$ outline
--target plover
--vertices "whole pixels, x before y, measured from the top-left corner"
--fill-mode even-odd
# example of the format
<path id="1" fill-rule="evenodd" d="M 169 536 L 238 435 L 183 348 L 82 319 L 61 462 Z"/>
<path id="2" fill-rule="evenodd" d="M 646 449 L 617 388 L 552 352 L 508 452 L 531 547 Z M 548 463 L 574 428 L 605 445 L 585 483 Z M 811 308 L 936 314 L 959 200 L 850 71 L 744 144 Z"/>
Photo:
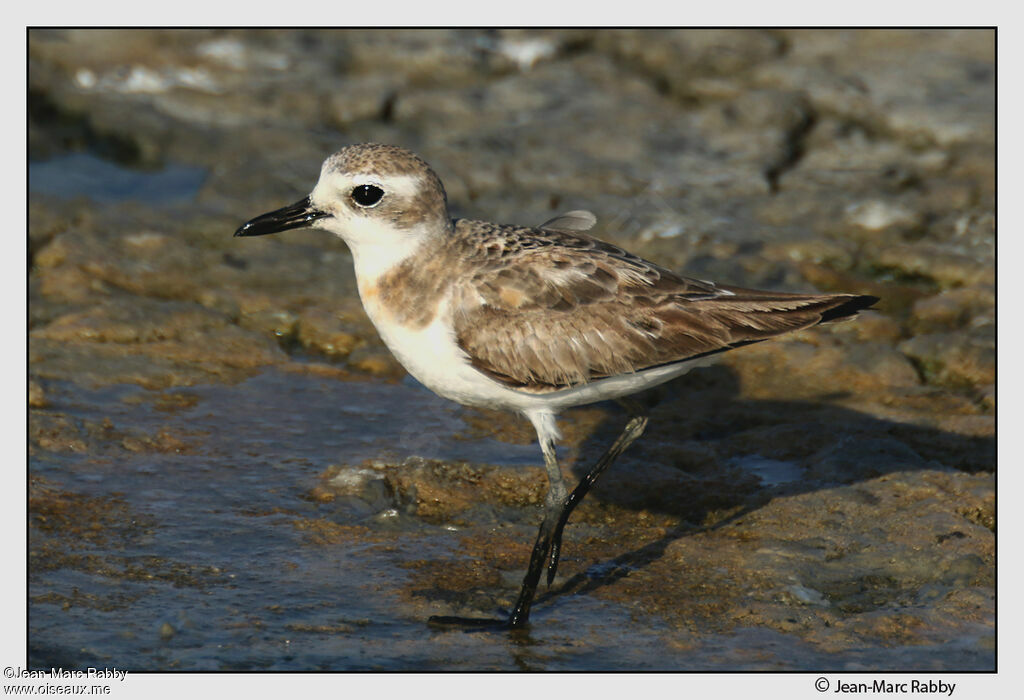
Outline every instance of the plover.
<path id="1" fill-rule="evenodd" d="M 311 195 L 293 204 L 253 219 L 236 230 L 235 236 L 259 236 L 305 226 L 326 230 L 342 238 L 351 250 L 360 297 L 366 312 L 386 345 L 412 376 L 439 395 L 465 405 L 522 413 L 536 430 L 549 481 L 542 521 L 518 599 L 505 625 L 515 628 L 527 624 L 535 592 L 544 569 L 550 586 L 558 564 L 563 529 L 571 513 L 603 471 L 646 429 L 646 412 L 636 409 L 618 438 L 571 493 L 567 490 L 555 453 L 558 414 L 566 408 L 609 399 L 621 399 L 677 377 L 718 353 L 819 324 L 850 318 L 877 301 L 877 297 L 848 294 L 796 294 L 746 289 L 687 278 L 584 233 L 595 221 L 588 211 L 571 212 L 536 228 L 450 218 L 444 184 L 426 162 L 408 150 L 378 143 L 348 146 L 327 158 Z"/>

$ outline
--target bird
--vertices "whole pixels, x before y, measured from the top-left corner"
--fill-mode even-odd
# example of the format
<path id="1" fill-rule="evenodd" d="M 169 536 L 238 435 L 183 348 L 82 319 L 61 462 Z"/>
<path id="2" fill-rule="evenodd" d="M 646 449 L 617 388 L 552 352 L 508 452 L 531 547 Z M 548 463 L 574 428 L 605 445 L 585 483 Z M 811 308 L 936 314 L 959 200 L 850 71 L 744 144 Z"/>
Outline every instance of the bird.
<path id="1" fill-rule="evenodd" d="M 544 571 L 548 587 L 554 581 L 567 519 L 600 476 L 646 429 L 649 412 L 630 397 L 675 378 L 729 350 L 821 324 L 850 319 L 880 300 L 875 296 L 853 294 L 801 294 L 749 289 L 685 277 L 586 233 L 597 219 L 590 211 L 574 210 L 535 227 L 451 217 L 443 181 L 422 158 L 399 146 L 371 143 L 346 146 L 325 159 L 312 193 L 293 204 L 253 218 L 237 229 L 235 237 L 261 236 L 307 226 L 340 236 L 351 251 L 361 304 L 386 346 L 414 378 L 438 395 L 463 405 L 509 411 L 524 415 L 536 431 L 548 481 L 541 522 L 517 601 L 506 619 L 489 621 L 509 630 L 527 627 L 537 588 Z M 573 490 L 569 492 L 557 460 L 558 415 L 567 408 L 613 399 L 622 402 L 630 412 L 625 428 Z M 433 617 L 440 624 L 462 618 Z"/>

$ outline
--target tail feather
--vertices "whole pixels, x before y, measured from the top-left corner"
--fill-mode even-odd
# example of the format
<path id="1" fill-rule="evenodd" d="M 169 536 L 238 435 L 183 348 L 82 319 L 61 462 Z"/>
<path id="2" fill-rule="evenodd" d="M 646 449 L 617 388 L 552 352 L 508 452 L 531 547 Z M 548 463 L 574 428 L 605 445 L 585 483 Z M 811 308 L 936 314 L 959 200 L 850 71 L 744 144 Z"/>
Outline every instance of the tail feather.
<path id="1" fill-rule="evenodd" d="M 675 356 L 675 361 L 695 358 L 726 351 L 825 323 L 833 323 L 851 319 L 878 301 L 875 296 L 846 294 L 826 295 L 803 295 L 731 288 L 725 288 L 731 295 L 664 307 L 659 318 L 666 322 L 663 332 L 663 356 Z"/>

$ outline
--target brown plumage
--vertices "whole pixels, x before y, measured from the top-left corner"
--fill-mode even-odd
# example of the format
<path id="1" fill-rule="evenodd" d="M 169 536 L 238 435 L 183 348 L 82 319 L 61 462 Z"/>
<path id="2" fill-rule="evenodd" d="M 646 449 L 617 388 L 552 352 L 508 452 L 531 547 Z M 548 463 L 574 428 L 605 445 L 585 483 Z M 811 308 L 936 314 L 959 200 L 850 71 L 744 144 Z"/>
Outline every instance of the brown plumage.
<path id="1" fill-rule="evenodd" d="M 470 276 L 456 276 L 454 306 L 458 311 L 453 319 L 457 342 L 477 369 L 511 387 L 538 393 L 560 390 L 598 379 L 688 360 L 770 338 L 780 334 L 851 316 L 877 301 L 876 297 L 852 295 L 815 295 L 749 290 L 685 278 L 618 248 L 581 233 L 458 221 L 450 244 L 465 248 L 457 255 L 478 270 Z"/>

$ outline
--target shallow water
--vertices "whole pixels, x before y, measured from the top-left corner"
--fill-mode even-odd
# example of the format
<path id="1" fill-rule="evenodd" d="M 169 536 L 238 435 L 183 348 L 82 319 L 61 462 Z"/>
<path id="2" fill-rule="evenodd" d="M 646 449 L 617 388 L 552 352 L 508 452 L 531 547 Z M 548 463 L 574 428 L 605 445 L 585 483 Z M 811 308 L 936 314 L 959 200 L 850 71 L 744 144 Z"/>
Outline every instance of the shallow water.
<path id="1" fill-rule="evenodd" d="M 394 593 L 409 577 L 402 565 L 431 552 L 443 557 L 459 557 L 451 530 L 406 518 L 312 503 L 306 495 L 331 457 L 352 465 L 368 457 L 455 456 L 513 464 L 536 462 L 535 447 L 452 439 L 461 424 L 456 407 L 415 386 L 359 382 L 326 384 L 271 371 L 231 388 L 201 387 L 180 391 L 199 400 L 171 422 L 202 435 L 196 454 L 151 454 L 105 459 L 48 456 L 33 463 L 33 473 L 70 492 L 109 503 L 123 514 L 100 546 L 87 546 L 87 553 L 110 564 L 92 572 L 53 561 L 31 577 L 32 665 L 76 665 L 131 658 L 132 669 L 282 669 L 603 668 L 610 662 L 604 652 L 629 640 L 630 655 L 617 654 L 615 664 L 636 669 L 673 665 L 659 650 L 659 635 L 634 626 L 627 610 L 583 598 L 572 608 L 572 632 L 552 618 L 531 641 L 516 641 L 503 633 L 434 632 Z M 68 386 L 74 397 L 59 409 L 80 420 L 111 420 L 115 425 L 151 429 L 168 422 L 143 404 L 128 403 L 146 393 L 133 387 L 88 391 Z M 371 542 L 326 546 L 314 543 L 292 522 L 323 517 L 345 525 L 366 522 L 389 533 L 385 552 Z M 409 435 L 435 435 L 437 440 L 415 443 L 395 434 L 399 420 Z M 141 567 L 145 581 L 124 572 Z M 577 634 L 597 642 L 579 645 Z M 48 537 L 36 530 L 37 547 Z"/>
<path id="2" fill-rule="evenodd" d="M 131 454 L 114 447 L 81 455 L 47 453 L 32 460 L 32 472 L 50 491 L 85 498 L 80 517 L 70 509 L 64 526 L 34 519 L 32 550 L 36 554 L 30 584 L 30 666 L 109 664 L 136 669 L 533 669 L 537 670 L 854 668 L 874 666 L 928 668 L 949 652 L 966 668 L 984 668 L 989 660 L 979 642 L 988 632 L 984 625 L 963 641 L 885 650 L 870 647 L 834 656 L 776 631 L 741 628 L 727 634 L 682 634 L 650 614 L 591 595 L 565 595 L 537 604 L 529 634 L 432 629 L 426 623 L 430 593 L 412 575 L 423 558 L 460 559 L 459 526 L 428 523 L 380 503 L 353 498 L 321 503 L 309 496 L 328 464 L 353 465 L 384 458 L 395 464 L 413 455 L 517 466 L 538 463 L 537 447 L 463 438 L 462 410 L 412 383 L 331 382 L 271 370 L 232 387 L 202 386 L 174 391 L 188 407 L 171 413 L 154 408 L 153 394 L 131 386 L 89 390 L 70 385 L 53 386 L 54 408 L 75 421 L 111 423 L 114 431 L 150 433 L 163 428 L 185 439 L 180 452 Z M 329 538 L 333 526 L 368 528 L 349 537 Z M 514 592 L 518 571 L 507 585 Z"/>
<path id="3" fill-rule="evenodd" d="M 177 391 L 198 401 L 169 420 L 139 400 L 148 392 L 128 386 L 90 391 L 67 385 L 67 401 L 54 406 L 67 416 L 84 421 L 110 420 L 118 429 L 155 430 L 159 425 L 198 434 L 197 443 L 179 454 L 145 453 L 104 458 L 48 455 L 33 462 L 33 473 L 60 489 L 109 505 L 119 518 L 108 522 L 97 546 L 50 542 L 69 557 L 83 553 L 106 563 L 89 572 L 57 554 L 31 578 L 33 664 L 61 663 L 72 666 L 109 659 L 135 659 L 133 668 L 441 668 L 448 664 L 509 666 L 514 645 L 498 634 L 489 660 L 481 661 L 478 637 L 449 633 L 442 653 L 422 620 L 403 610 L 393 591 L 408 577 L 401 564 L 422 557 L 427 549 L 454 558 L 452 531 L 404 517 L 311 502 L 307 494 L 331 459 L 354 465 L 369 457 L 400 460 L 413 455 L 515 464 L 536 462 L 536 447 L 452 438 L 462 426 L 458 409 L 417 386 L 364 382 L 326 383 L 271 371 L 233 387 L 199 387 Z M 386 553 L 371 543 L 318 546 L 293 522 L 319 518 L 342 524 L 367 523 L 390 534 Z M 36 547 L 51 539 L 37 530 Z M 418 534 L 406 544 L 405 534 Z"/>
<path id="4" fill-rule="evenodd" d="M 178 204 L 194 199 L 207 176 L 206 170 L 200 167 L 171 163 L 156 171 L 144 171 L 127 168 L 89 153 L 62 153 L 48 160 L 29 162 L 29 188 L 33 193 L 52 195 L 62 198 L 82 196 L 103 204 L 134 200 L 148 205 L 163 204 Z"/>

